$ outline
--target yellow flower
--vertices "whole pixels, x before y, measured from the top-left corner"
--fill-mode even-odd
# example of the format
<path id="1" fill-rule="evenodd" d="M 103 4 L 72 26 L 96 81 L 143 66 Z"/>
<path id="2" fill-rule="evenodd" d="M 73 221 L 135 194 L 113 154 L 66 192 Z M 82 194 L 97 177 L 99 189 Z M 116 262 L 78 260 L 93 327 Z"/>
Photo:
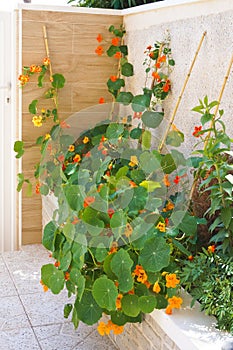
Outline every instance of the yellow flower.
<path id="1" fill-rule="evenodd" d="M 45 139 L 46 140 L 50 139 L 51 135 L 49 133 L 45 134 L 44 140 Z"/>
<path id="2" fill-rule="evenodd" d="M 157 280 L 154 284 L 153 288 L 153 292 L 154 292 L 158 294 L 161 290 L 160 286 L 159 285 L 158 281 Z"/>
<path id="3" fill-rule="evenodd" d="M 180 308 L 183 301 L 181 297 L 179 297 L 173 296 L 173 297 L 168 299 L 169 306 L 172 308 L 176 308 L 178 309 Z"/>
<path id="4" fill-rule="evenodd" d="M 34 125 L 34 126 L 39 127 L 43 126 L 42 125 L 42 116 L 34 116 L 32 120 L 32 121 Z"/>
<path id="5" fill-rule="evenodd" d="M 176 275 L 175 273 L 173 274 L 167 274 L 165 278 L 166 278 L 166 287 L 169 288 L 175 288 L 177 284 L 178 285 L 180 282 L 179 278 L 178 280 Z"/>
<path id="6" fill-rule="evenodd" d="M 139 162 L 138 161 L 137 156 L 131 156 L 130 159 L 129 165 L 133 167 L 137 165 L 138 165 Z"/>
<path id="7" fill-rule="evenodd" d="M 122 123 L 126 124 L 127 122 L 127 117 L 123 117 L 122 119 Z"/>
<path id="8" fill-rule="evenodd" d="M 166 230 L 166 228 L 165 223 L 161 222 L 159 222 L 156 227 L 160 232 L 165 232 Z"/>
<path id="9" fill-rule="evenodd" d="M 69 152 L 73 152 L 75 149 L 74 145 L 70 145 L 68 149 Z"/>
<path id="10" fill-rule="evenodd" d="M 163 276 L 164 276 L 169 273 L 165 271 L 164 271 L 160 274 Z"/>
<path id="11" fill-rule="evenodd" d="M 89 139 L 86 135 L 83 140 L 84 145 L 85 144 L 89 142 Z"/>
<path id="12" fill-rule="evenodd" d="M 41 110 L 42 115 L 43 113 L 44 115 L 46 111 L 43 107 Z"/>

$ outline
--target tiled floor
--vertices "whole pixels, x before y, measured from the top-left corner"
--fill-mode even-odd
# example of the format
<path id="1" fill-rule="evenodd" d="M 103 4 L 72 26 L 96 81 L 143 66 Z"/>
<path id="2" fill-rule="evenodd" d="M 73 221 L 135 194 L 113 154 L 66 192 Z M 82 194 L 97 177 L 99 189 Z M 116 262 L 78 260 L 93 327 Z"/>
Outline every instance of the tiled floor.
<path id="1" fill-rule="evenodd" d="M 40 282 L 40 269 L 42 265 L 52 261 L 48 256 L 48 252 L 40 245 L 31 245 L 29 246 L 24 246 L 21 251 L 15 252 L 4 253 L 0 255 L 0 350 L 112 350 L 116 349 L 109 338 L 102 337 L 97 333 L 96 326 L 87 326 L 81 323 L 78 329 L 74 330 L 73 325 L 70 321 L 63 318 L 63 306 L 68 297 L 65 291 L 58 295 L 54 295 L 49 292 L 44 293 Z"/>

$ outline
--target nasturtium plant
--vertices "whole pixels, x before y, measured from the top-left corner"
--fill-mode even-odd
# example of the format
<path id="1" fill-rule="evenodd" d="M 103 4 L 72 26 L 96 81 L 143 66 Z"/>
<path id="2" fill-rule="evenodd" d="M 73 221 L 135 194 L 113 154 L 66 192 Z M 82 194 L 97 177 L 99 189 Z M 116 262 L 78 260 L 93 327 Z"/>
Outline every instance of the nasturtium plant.
<path id="1" fill-rule="evenodd" d="M 223 127 L 218 131 L 214 125 L 205 131 L 201 128 L 212 120 L 211 110 L 216 104 L 206 100 L 194 109 L 202 114 L 201 121 L 202 125 L 195 128 L 194 137 L 201 137 L 210 130 L 216 134 L 208 139 L 208 147 L 188 159 L 177 149 L 184 141 L 184 134 L 171 122 L 164 135 L 160 135 L 160 125 L 167 125 L 163 103 L 172 89 L 170 74 L 175 65 L 168 38 L 145 48 L 145 85 L 136 95 L 126 89 L 126 79 L 130 79 L 136 73 L 128 58 L 128 48 L 124 41 L 125 29 L 111 26 L 108 31 L 114 35 L 108 48 L 103 42 L 103 32 L 97 35 L 98 45 L 95 52 L 100 58 L 104 55 L 118 62 L 118 70 L 107 79 L 106 87 L 112 98 L 111 110 L 102 121 L 76 135 L 73 131 L 79 122 L 73 118 L 61 121 L 58 107 L 58 96 L 66 81 L 62 74 L 49 74 L 50 86 L 44 97 L 53 101 L 55 106 L 38 111 L 39 100 L 33 100 L 29 107 L 34 127 L 41 127 L 50 118 L 54 125 L 49 133 L 38 138 L 37 143 L 41 150 L 41 163 L 36 167 L 35 176 L 37 180 L 36 191 L 44 196 L 54 196 L 58 204 L 49 223 L 45 226 L 42 243 L 56 261 L 41 267 L 41 282 L 45 290 L 50 289 L 52 293 L 58 294 L 65 288 L 71 298 L 64 308 L 64 317 L 70 317 L 76 329 L 81 321 L 91 326 L 99 321 L 98 330 L 101 335 L 122 333 L 125 323 L 142 322 L 143 313 L 151 313 L 155 308 L 166 309 L 166 314 L 171 314 L 173 309 L 180 308 L 183 300 L 179 297 L 181 260 L 191 260 L 199 243 L 198 228 L 207 222 L 203 217 L 214 215 L 220 210 L 220 216 L 216 217 L 209 227 L 213 234 L 210 240 L 226 253 L 232 250 L 231 230 L 233 230 L 231 201 L 233 180 L 229 173 L 232 169 L 230 160 L 232 156 L 230 149 L 231 140 L 226 134 L 224 125 L 220 119 L 215 120 Z M 201 218 L 195 215 L 188 201 L 188 169 L 194 166 L 197 176 L 201 178 L 200 188 L 210 191 L 212 202 L 210 208 Z M 32 74 L 38 74 L 38 85 L 42 86 L 50 70 L 50 61 L 46 58 L 41 66 L 25 67 L 19 79 L 24 89 Z M 23 141 L 17 141 L 14 146 L 18 158 L 24 155 Z M 27 183 L 31 186 L 30 180 L 19 174 L 18 191 Z M 109 319 L 107 324 L 100 319 L 104 313 Z M 220 145 L 225 158 L 220 157 L 218 152 Z M 99 97 L 99 104 L 104 103 L 104 97 Z"/>

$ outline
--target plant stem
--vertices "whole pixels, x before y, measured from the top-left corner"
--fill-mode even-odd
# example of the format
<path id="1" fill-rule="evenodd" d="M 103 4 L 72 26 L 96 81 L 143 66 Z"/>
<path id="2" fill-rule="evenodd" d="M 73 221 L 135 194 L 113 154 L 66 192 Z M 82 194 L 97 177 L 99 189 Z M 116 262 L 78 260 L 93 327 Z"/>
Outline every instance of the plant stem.
<path id="1" fill-rule="evenodd" d="M 97 263 L 93 254 L 90 248 L 87 249 L 92 258 L 93 262 L 96 267 L 98 267 Z"/>
<path id="2" fill-rule="evenodd" d="M 196 52 L 185 80 L 179 96 L 176 104 L 174 109 L 168 126 L 166 130 L 163 138 L 159 147 L 158 151 L 161 152 L 163 148 L 167 138 L 168 134 L 173 123 L 179 106 L 185 90 L 187 84 L 191 75 L 192 70 L 196 61 L 196 59 L 197 57 L 207 32 L 205 31 L 202 36 L 201 40 L 200 41 Z"/>

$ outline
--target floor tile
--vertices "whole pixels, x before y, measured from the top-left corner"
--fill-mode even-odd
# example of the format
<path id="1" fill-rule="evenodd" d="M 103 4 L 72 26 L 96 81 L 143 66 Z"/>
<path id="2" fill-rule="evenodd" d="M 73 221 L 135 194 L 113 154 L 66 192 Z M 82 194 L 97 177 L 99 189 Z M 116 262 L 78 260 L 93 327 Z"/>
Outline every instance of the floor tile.
<path id="1" fill-rule="evenodd" d="M 14 284 L 11 277 L 10 276 L 7 270 L 7 268 L 5 271 L 3 270 L 0 271 L 0 296 L 1 298 L 9 296 L 16 296 L 17 294 L 17 292 Z"/>
<path id="2" fill-rule="evenodd" d="M 82 341 L 75 347 L 71 350 L 113 350 L 117 349 L 110 339 L 106 336 L 103 337 L 98 334 L 97 331 L 96 332 L 92 332 L 89 336 Z"/>
<path id="3" fill-rule="evenodd" d="M 0 331 L 13 330 L 17 329 L 18 328 L 29 327 L 30 325 L 28 319 L 26 315 L 23 307 L 18 296 L 10 296 L 12 297 L 8 297 L 0 298 Z"/>
<path id="4" fill-rule="evenodd" d="M 68 322 L 68 320 L 64 319 L 63 314 L 64 304 L 68 302 L 73 302 L 67 297 L 67 293 L 65 290 L 58 295 L 54 295 L 49 291 L 45 293 L 44 292 L 32 294 L 22 295 L 21 298 L 22 301 L 31 323 L 35 328 L 35 326 L 55 324 L 59 323 Z"/>
<path id="5" fill-rule="evenodd" d="M 0 332 L 0 350 L 39 350 L 41 349 L 31 328 L 17 328 L 19 329 L 10 330 L 2 332 Z"/>

